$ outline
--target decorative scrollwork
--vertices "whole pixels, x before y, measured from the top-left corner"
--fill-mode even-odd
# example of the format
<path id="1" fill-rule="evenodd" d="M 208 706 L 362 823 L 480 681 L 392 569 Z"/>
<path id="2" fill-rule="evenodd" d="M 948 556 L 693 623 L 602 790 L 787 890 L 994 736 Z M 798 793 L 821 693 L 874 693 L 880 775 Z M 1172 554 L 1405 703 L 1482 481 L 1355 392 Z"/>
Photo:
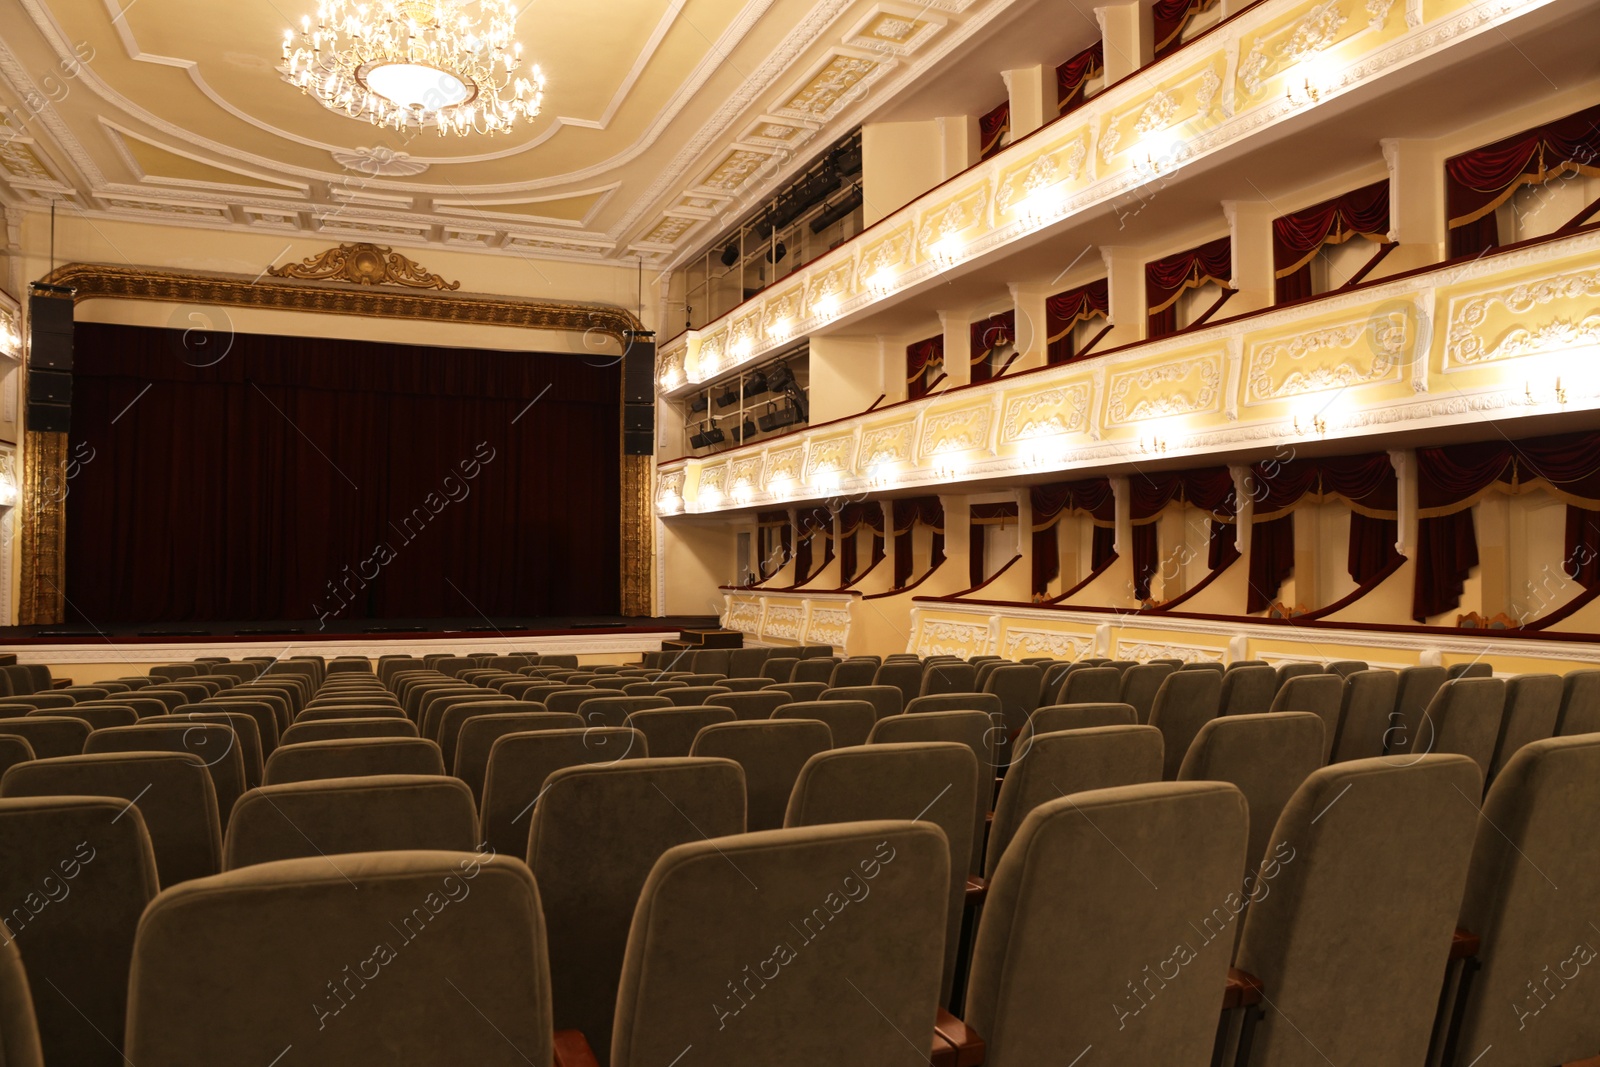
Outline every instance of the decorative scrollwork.
<path id="1" fill-rule="evenodd" d="M 453 291 L 460 288 L 460 281 L 447 281 L 440 275 L 428 272 L 414 261 L 390 248 L 362 242 L 332 247 L 299 263 L 268 267 L 268 274 L 273 277 L 309 280 L 335 280 L 364 285 L 392 284 L 413 288 Z"/>

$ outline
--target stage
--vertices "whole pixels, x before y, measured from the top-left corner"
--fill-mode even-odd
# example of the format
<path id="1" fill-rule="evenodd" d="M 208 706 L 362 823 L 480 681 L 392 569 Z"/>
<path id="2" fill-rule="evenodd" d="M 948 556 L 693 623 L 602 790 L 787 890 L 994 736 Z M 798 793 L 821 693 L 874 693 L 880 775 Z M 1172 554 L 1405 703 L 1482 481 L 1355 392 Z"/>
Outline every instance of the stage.
<path id="1" fill-rule="evenodd" d="M 571 617 L 361 620 L 334 622 L 319 630 L 316 621 L 177 623 L 94 627 L 65 625 L 0 628 L 0 651 L 16 653 L 19 662 L 47 664 L 55 677 L 69 677 L 81 684 L 101 678 L 143 674 L 152 666 L 212 655 L 225 657 L 316 655 L 324 657 L 402 655 L 419 656 L 429 653 L 521 653 L 572 654 L 594 663 L 632 661 L 645 651 L 660 651 L 662 641 L 676 639 L 684 628 L 715 628 L 719 621 L 713 616 L 632 617 L 620 616 L 575 616 Z"/>

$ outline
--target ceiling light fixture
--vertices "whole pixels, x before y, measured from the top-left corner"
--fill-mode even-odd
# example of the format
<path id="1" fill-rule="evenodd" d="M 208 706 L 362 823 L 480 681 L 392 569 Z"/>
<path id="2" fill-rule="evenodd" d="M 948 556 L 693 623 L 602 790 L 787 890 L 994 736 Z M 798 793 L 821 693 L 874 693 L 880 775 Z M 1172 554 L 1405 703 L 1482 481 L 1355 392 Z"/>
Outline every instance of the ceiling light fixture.
<path id="1" fill-rule="evenodd" d="M 541 110 L 545 79 L 537 64 L 521 77 L 521 45 L 512 38 L 517 12 L 509 0 L 477 0 L 479 19 L 468 16 L 459 0 L 379 0 L 369 3 L 321 0 L 315 19 L 303 16 L 299 31 L 285 30 L 281 74 L 330 110 L 398 130 L 436 126 L 440 134 L 509 133 L 519 120 L 532 120 Z"/>

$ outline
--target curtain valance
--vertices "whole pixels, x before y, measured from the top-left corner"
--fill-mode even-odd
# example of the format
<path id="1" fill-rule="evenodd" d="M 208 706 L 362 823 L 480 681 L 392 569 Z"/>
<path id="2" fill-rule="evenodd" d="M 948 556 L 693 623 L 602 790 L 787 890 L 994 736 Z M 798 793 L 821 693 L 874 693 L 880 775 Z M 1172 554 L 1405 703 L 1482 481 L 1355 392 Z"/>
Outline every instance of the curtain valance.
<path id="1" fill-rule="evenodd" d="M 1343 500 L 1355 513 L 1378 519 L 1395 519 L 1397 504 L 1397 479 L 1389 456 L 1385 452 L 1357 456 L 1280 461 L 1270 460 L 1252 465 L 1250 493 L 1255 501 L 1254 520 L 1257 524 L 1279 519 L 1304 501 L 1319 502 L 1331 499 Z"/>
<path id="2" fill-rule="evenodd" d="M 1463 227 L 1493 211 L 1523 185 L 1540 184 L 1566 174 L 1600 175 L 1600 104 L 1446 160 L 1448 225 L 1452 229 Z"/>
<path id="3" fill-rule="evenodd" d="M 1231 276 L 1231 238 L 1224 237 L 1205 244 L 1146 264 L 1146 290 L 1148 314 L 1153 317 L 1173 305 L 1185 290 L 1213 282 L 1228 289 Z"/>
<path id="4" fill-rule="evenodd" d="M 1058 96 L 1058 114 L 1063 114 L 1082 103 L 1084 99 L 1083 93 L 1086 83 L 1103 72 L 1103 41 L 1096 41 L 1093 45 L 1059 65 L 1056 69 Z"/>
<path id="5" fill-rule="evenodd" d="M 1325 244 L 1341 243 L 1356 235 L 1375 242 L 1387 242 L 1390 228 L 1390 183 L 1386 179 L 1273 220 L 1273 245 L 1275 277 L 1282 280 L 1308 264 Z"/>
<path id="6" fill-rule="evenodd" d="M 987 159 L 1001 149 L 1004 135 L 1009 131 L 1010 103 L 1008 98 L 990 111 L 979 117 L 980 145 L 980 159 Z"/>

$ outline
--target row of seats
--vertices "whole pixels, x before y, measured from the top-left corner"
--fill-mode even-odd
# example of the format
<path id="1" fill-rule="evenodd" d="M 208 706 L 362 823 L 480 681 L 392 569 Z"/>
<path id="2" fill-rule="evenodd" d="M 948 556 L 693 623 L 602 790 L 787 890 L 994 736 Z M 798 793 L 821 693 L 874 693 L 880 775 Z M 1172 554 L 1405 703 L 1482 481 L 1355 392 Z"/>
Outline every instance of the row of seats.
<path id="1" fill-rule="evenodd" d="M 509 698 L 492 683 L 510 684 L 507 675 L 523 678 L 508 667 L 462 666 L 454 678 L 420 665 L 387 670 L 388 686 L 355 670 L 332 672 L 318 685 L 271 677 L 222 689 L 204 699 L 215 701 L 238 689 L 233 701 L 265 703 L 276 727 L 278 697 L 289 716 L 284 735 L 303 726 L 324 725 L 337 729 L 369 719 L 401 726 L 411 732 L 401 737 L 340 737 L 272 744 L 266 764 L 305 745 L 322 754 L 323 769 L 368 776 L 329 779 L 314 774 L 253 790 L 221 813 L 228 818 L 227 878 L 308 861 L 346 870 L 380 858 L 347 854 L 388 847 L 471 850 L 478 838 L 480 818 L 484 837 L 503 833 L 509 855 L 525 858 L 535 877 L 547 929 L 545 946 L 555 998 L 554 1024 L 583 1030 L 604 1058 L 609 1045 L 613 1062 L 646 1062 L 617 1056 L 636 1037 L 653 1056 L 659 1027 L 652 1021 L 647 1034 L 631 1023 L 615 1043 L 610 1040 L 612 1020 L 621 1028 L 626 1000 L 625 961 L 630 959 L 649 893 L 667 853 L 707 837 L 720 838 L 713 853 L 726 857 L 764 835 L 752 832 L 758 807 L 770 808 L 777 795 L 776 835 L 814 824 L 877 818 L 918 819 L 940 826 L 944 866 L 938 873 L 925 867 L 920 874 L 946 889 L 941 896 L 937 1004 L 951 1004 L 957 969 L 963 970 L 968 1022 L 987 1038 L 990 1062 L 1045 1062 L 1039 1047 L 999 1041 L 991 1030 L 1018 1035 L 1020 1023 L 1004 1021 L 986 997 L 983 975 L 993 960 L 983 949 L 998 895 L 1011 891 L 1002 874 L 1036 814 L 1064 797 L 1076 801 L 1062 821 L 1087 821 L 1088 804 L 1102 791 L 1223 788 L 1243 817 L 1232 897 L 1252 900 L 1251 916 L 1259 910 L 1261 885 L 1277 879 L 1266 870 L 1290 867 L 1278 833 L 1300 794 L 1317 776 L 1359 767 L 1361 760 L 1319 769 L 1326 760 L 1323 717 L 1315 713 L 1282 712 L 1210 717 L 1178 758 L 1177 784 L 1160 784 L 1168 759 L 1167 734 L 1130 704 L 1103 701 L 1099 706 L 1044 707 L 1033 711 L 1014 735 L 998 732 L 989 700 L 966 700 L 968 706 L 924 712 L 911 706 L 878 719 L 874 705 L 865 745 L 839 742 L 827 720 L 795 716 L 792 703 L 777 720 L 744 721 L 724 705 L 656 705 L 626 712 L 618 723 L 608 722 L 614 704 L 590 708 L 593 702 L 638 699 L 607 694 L 609 686 L 573 685 L 574 673 L 547 683 L 562 691 L 589 690 L 571 713 L 497 708 L 539 702 Z M 1105 1036 L 1100 1046 L 1118 1056 L 1143 1056 L 1161 1062 L 1193 1062 L 1175 1031 L 1158 1024 L 1149 1034 L 1154 1045 L 1118 1045 L 1130 1019 L 1158 1017 L 1148 969 L 1126 974 L 1129 992 L 1142 982 L 1143 997 L 1124 998 L 1116 1036 Z M 753 1062 L 789 1062 L 788 1058 L 760 1058 L 754 1048 L 714 1043 L 741 1016 L 758 1016 L 750 971 L 730 972 L 716 1015 L 719 1025 L 704 1047 Z M 456 729 L 455 768 L 459 774 L 466 735 L 480 724 L 490 727 L 481 809 L 474 810 L 474 792 L 466 782 L 445 778 L 441 734 L 452 724 Z M 1265 996 L 1274 1002 L 1242 1063 L 1301 1062 L 1274 1049 L 1273 1018 L 1293 1017 L 1284 1006 L 1287 994 L 1275 995 L 1270 966 L 1247 966 L 1246 940 L 1235 963 L 1265 983 Z M 1187 847 L 1178 835 L 1144 842 L 1142 828 L 1125 841 L 1105 829 L 1116 821 L 1109 815 L 1092 815 L 1095 836 L 1110 837 L 1124 860 L 1148 846 L 1162 853 Z M 144 751 L 121 758 L 126 764 L 162 760 L 185 766 L 203 794 L 217 766 L 192 753 Z M 946 1017 L 922 1055 L 925 1060 L 947 1045 L 950 1055 L 972 1055 L 973 1034 Z M 424 775 L 372 775 L 374 769 L 389 769 L 386 754 L 408 750 L 437 753 Z M 245 715 L 235 724 L 202 723 L 234 734 L 206 730 L 208 743 L 221 742 L 234 754 L 258 719 Z M 125 787 L 114 818 L 153 826 L 157 820 L 143 817 L 151 804 L 148 792 L 130 805 Z M 343 996 L 324 997 L 318 1017 L 324 1024 L 355 1005 L 354 990 L 346 977 Z M 1400 770 L 1437 765 L 1441 760 L 1470 766 L 1474 761 L 1430 755 L 1378 762 Z M 1483 771 L 1474 766 L 1472 778 L 1444 775 L 1475 809 Z M 23 782 L 30 768 L 24 763 L 0 780 L 0 809 L 13 798 L 51 794 L 11 790 L 13 773 Z M 825 906 L 804 930 L 813 937 L 790 951 L 805 956 L 830 917 L 844 914 Z M 1253 985 L 1235 976 L 1217 996 L 1218 1003 L 1246 1002 Z M 751 909 L 725 898 L 720 921 L 741 928 Z M 775 952 L 770 948 L 748 960 L 763 991 Z M 519 812 L 493 806 L 503 790 L 509 798 L 513 780 L 525 799 Z M 1120 926 L 1088 930 L 1097 954 Z M 975 946 L 961 935 L 962 921 L 980 913 Z M 1170 877 L 1153 858 L 1146 873 L 1154 884 L 1165 884 Z M 1205 819 L 1179 819 L 1198 838 L 1210 832 Z M 129 996 L 129 1058 L 141 1062 L 133 1046 L 135 1003 Z M 837 1014 L 834 1006 L 820 1001 L 810 1005 L 831 1025 Z M 675 918 L 661 933 L 670 947 L 683 932 Z M 1155 808 L 1134 806 L 1136 827 L 1146 827 Z M 837 1042 L 854 1031 L 832 1036 L 830 1059 L 855 1046 Z M 1245 1033 L 1237 1023 L 1226 1034 L 1231 1055 Z M 211 1048 L 196 1052 L 193 1062 L 215 1062 L 221 1051 Z M 1170 945 L 1144 962 L 1171 965 Z M 893 738 L 894 727 L 909 728 L 917 738 L 906 743 Z M 1302 971 L 1290 971 L 1287 985 L 1297 991 L 1306 979 Z M 1567 745 L 1565 740 L 1533 742 L 1529 752 Z M 32 774 L 48 773 L 60 759 L 36 761 Z M 1207 1035 L 1218 1029 L 1217 1004 L 1211 1005 Z M 1108 908 L 1137 896 L 1129 891 L 1109 897 Z M 936 737 L 959 736 L 965 741 L 921 740 L 933 726 Z M 856 902 L 848 888 L 833 897 L 847 907 Z M 874 1052 L 870 1062 L 895 1061 L 892 1052 Z M 1358 1056 L 1348 1062 L 1416 1062 Z M 1042 921 L 1060 922 L 1059 908 L 1051 905 Z M 1246 870 L 1256 870 L 1254 891 L 1242 878 Z M 1466 1041 L 1474 1031 L 1463 1023 L 1457 1042 Z M 999 737 L 1012 746 L 1010 759 L 1003 758 Z M 983 785 L 1004 772 L 997 792 Z M 1457 997 L 1464 1009 L 1476 1001 L 1462 992 Z M 1559 1057 L 1499 1062 L 1561 1062 Z M 263 903 L 278 890 L 262 891 L 253 898 Z M 191 882 L 164 892 L 176 894 L 202 882 Z M 1007 972 L 1000 985 L 1011 989 L 1017 981 Z M 712 698 L 734 698 L 749 695 L 730 691 Z M 1439 689 L 1446 694 L 1460 687 L 1453 681 Z M 848 698 L 816 702 L 837 705 L 851 703 Z M 1032 927 L 1018 927 L 1030 944 Z M 1230 940 L 1224 971 L 1233 958 Z M 159 1047 L 150 1054 L 167 1063 Z M 145 777 L 155 778 L 154 767 L 146 766 Z M 1009 946 L 1014 939 L 1008 934 L 998 944 Z M 690 686 L 670 684 L 663 693 Z M 291 858 L 329 854 L 310 861 Z M 541 677 L 563 672 L 552 666 Z M 715 721 L 696 723 L 707 712 Z M 1434 1000 L 1444 991 L 1434 982 Z M 1092 867 L 1099 878 L 1105 863 Z M 525 824 L 518 843 L 517 822 Z M 1203 1051 L 1213 1052 L 1209 1035 Z M 1208 912 L 1190 912 L 1189 921 Z M 779 959 L 777 975 L 788 966 Z M 1263 753 L 1283 756 L 1264 761 Z M 36 993 L 40 983 L 30 969 Z M 1325 810 L 1310 820 L 1315 827 Z M 1352 778 L 1340 787 L 1350 792 Z M 770 1028 L 761 1038 L 773 1041 Z"/>

